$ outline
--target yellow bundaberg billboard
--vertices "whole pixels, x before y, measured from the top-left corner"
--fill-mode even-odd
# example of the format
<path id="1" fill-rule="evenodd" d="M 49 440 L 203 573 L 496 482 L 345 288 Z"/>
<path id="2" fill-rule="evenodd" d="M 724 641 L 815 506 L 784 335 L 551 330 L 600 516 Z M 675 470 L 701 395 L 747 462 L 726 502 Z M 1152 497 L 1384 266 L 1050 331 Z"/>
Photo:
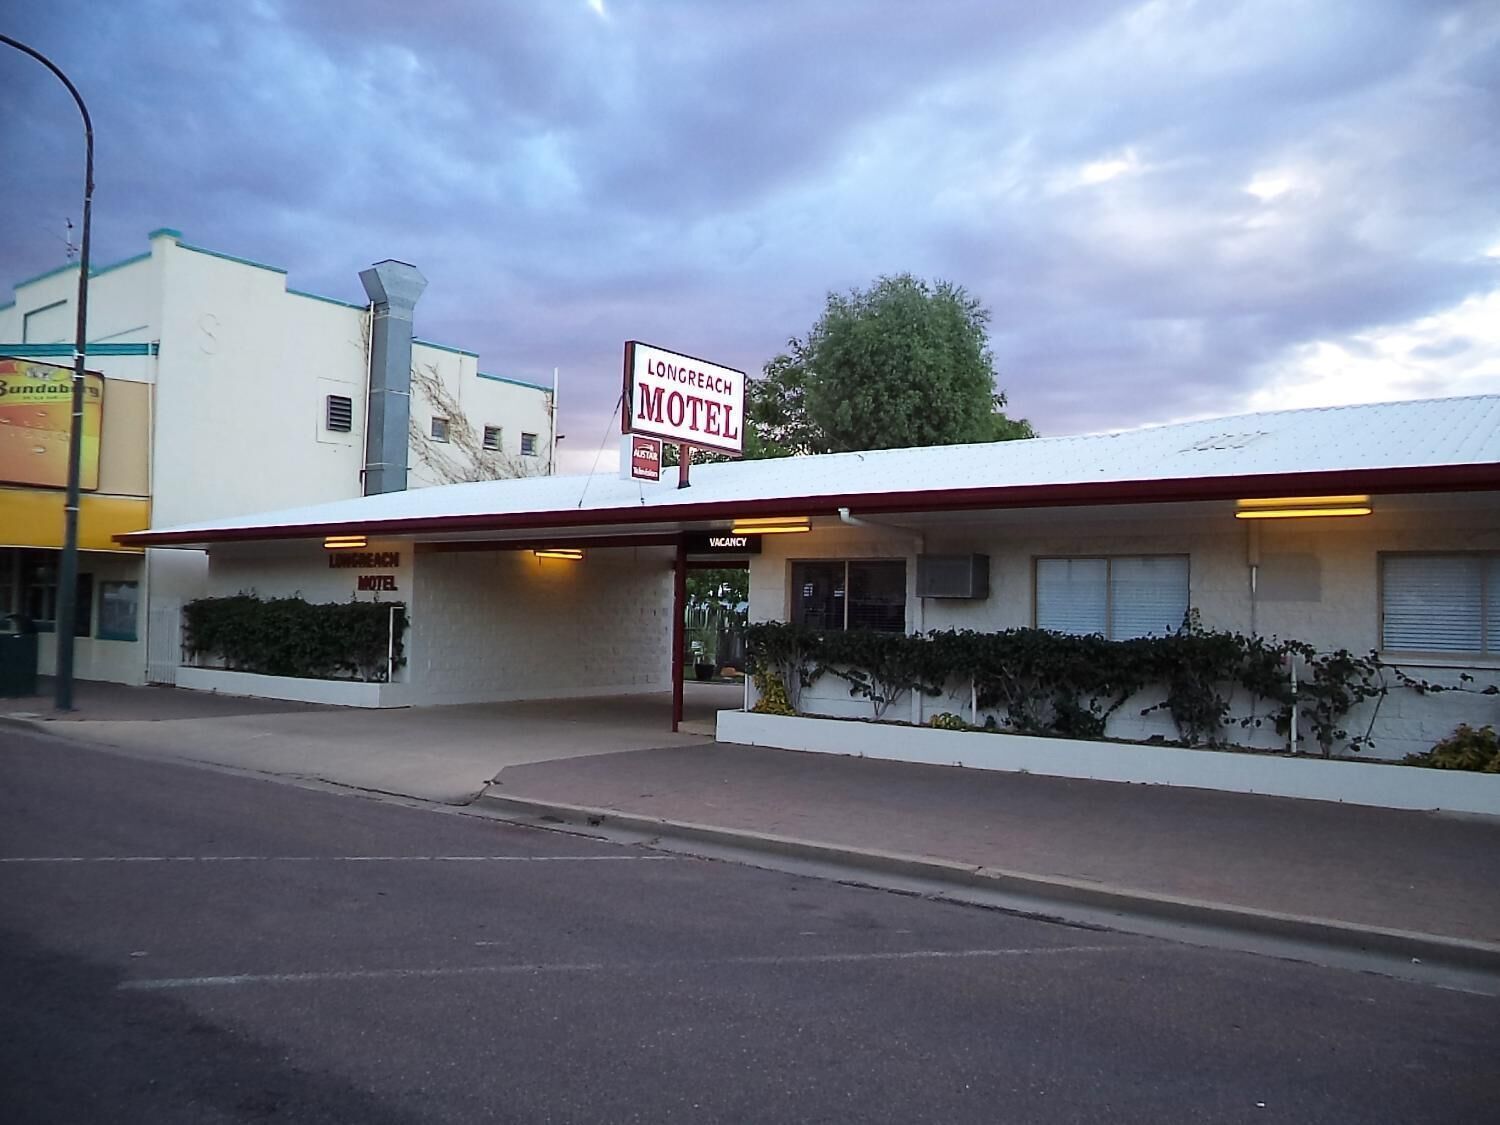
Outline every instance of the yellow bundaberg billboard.
<path id="1" fill-rule="evenodd" d="M 66 488 L 67 480 L 72 398 L 72 368 L 26 360 L 0 357 L 0 482 L 52 488 Z M 98 490 L 104 379 L 98 373 L 86 372 L 84 382 L 83 424 L 80 464 L 80 489 Z"/>

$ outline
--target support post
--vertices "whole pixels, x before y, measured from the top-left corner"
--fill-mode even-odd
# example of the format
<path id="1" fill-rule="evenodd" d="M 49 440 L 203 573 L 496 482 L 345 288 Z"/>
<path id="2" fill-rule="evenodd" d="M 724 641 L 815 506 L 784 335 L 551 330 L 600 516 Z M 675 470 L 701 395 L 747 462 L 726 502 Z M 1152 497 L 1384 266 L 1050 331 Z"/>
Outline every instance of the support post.
<path id="1" fill-rule="evenodd" d="M 686 540 L 680 535 L 677 540 L 674 567 L 674 581 L 672 635 L 672 718 L 671 729 L 674 733 L 678 731 L 683 718 L 684 706 L 684 680 L 685 664 L 684 655 L 687 557 Z"/>
<path id="2" fill-rule="evenodd" d="M 393 603 L 389 611 L 388 625 L 387 684 L 393 682 L 394 662 L 394 642 L 396 623 L 397 606 Z"/>
<path id="3" fill-rule="evenodd" d="M 689 474 L 692 450 L 692 446 L 686 443 L 679 443 L 679 469 L 678 490 L 690 487 Z"/>

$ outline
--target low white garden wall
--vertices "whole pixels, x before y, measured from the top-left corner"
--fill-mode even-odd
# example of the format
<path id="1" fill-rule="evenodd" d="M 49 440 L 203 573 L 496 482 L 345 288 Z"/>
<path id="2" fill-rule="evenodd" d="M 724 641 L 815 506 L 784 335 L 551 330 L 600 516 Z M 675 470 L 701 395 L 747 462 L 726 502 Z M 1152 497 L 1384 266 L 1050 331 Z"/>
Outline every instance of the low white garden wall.
<path id="1" fill-rule="evenodd" d="M 285 677 L 185 666 L 177 669 L 176 687 L 242 696 L 366 708 L 389 708 L 409 705 L 410 685 L 403 683 L 388 683 Z"/>
<path id="2" fill-rule="evenodd" d="M 1366 700 L 1352 709 L 1341 724 L 1352 734 L 1370 734 L 1374 742 L 1361 753 L 1364 759 L 1398 761 L 1408 754 L 1426 751 L 1464 722 L 1476 727 L 1500 722 L 1500 697 L 1457 691 L 1423 694 L 1398 686 L 1392 677 L 1389 694 L 1382 700 Z M 1143 709 L 1160 703 L 1167 696 L 1164 686 L 1155 685 L 1130 698 L 1110 716 L 1105 730 L 1109 738 L 1143 742 L 1154 736 L 1174 740 L 1180 736 L 1170 714 L 1163 708 L 1142 716 Z M 949 684 L 946 694 L 933 698 L 910 692 L 891 706 L 885 718 L 922 725 L 930 716 L 947 711 L 981 724 L 989 717 L 1004 722 L 1003 711 L 982 710 L 973 718 L 968 685 Z M 805 715 L 863 719 L 873 715 L 869 700 L 849 694 L 847 683 L 830 673 L 801 691 L 795 706 Z M 1288 736 L 1277 732 L 1268 720 L 1259 727 L 1240 725 L 1237 718 L 1255 707 L 1242 693 L 1231 694 L 1232 717 L 1226 724 L 1227 733 L 1237 742 L 1257 749 L 1274 750 L 1285 748 Z M 1500 677 L 1495 669 L 1402 665 L 1414 677 L 1453 686 L 1464 671 L 1486 684 Z M 1304 748 L 1314 750 L 1311 731 L 1303 726 Z"/>
<path id="3" fill-rule="evenodd" d="M 1180 786 L 1414 810 L 1443 810 L 1500 816 L 1500 776 L 1301 756 L 1293 757 L 965 731 L 809 717 L 764 715 L 746 711 L 718 712 L 717 741 L 747 745 L 1083 779 Z"/>

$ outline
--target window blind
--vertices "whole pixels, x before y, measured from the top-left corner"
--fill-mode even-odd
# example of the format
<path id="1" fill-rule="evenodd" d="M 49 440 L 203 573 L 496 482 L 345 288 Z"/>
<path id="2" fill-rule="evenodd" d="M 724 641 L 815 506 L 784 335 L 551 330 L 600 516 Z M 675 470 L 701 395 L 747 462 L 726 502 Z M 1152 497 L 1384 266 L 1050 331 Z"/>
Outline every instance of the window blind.
<path id="1" fill-rule="evenodd" d="M 1189 605 L 1189 578 L 1187 557 L 1123 557 L 1110 559 L 1110 638 L 1125 639 L 1150 635 L 1162 636 L 1172 633 L 1182 626 Z"/>
<path id="2" fill-rule="evenodd" d="M 1490 556 L 1484 560 L 1485 605 L 1483 651 L 1491 654 L 1500 653 L 1500 557 Z"/>
<path id="3" fill-rule="evenodd" d="M 1106 634 L 1107 628 L 1108 559 L 1071 559 L 1043 558 L 1036 561 L 1036 622 L 1038 628 L 1079 635 L 1095 633 Z"/>
<path id="4" fill-rule="evenodd" d="M 1487 616 L 1484 612 L 1485 570 L 1495 571 L 1494 560 L 1479 556 L 1409 556 L 1387 556 L 1382 559 L 1382 647 L 1389 650 L 1428 652 L 1478 652 L 1484 650 L 1485 617 L 1495 620 L 1494 596 Z M 1492 593 L 1500 584 L 1492 572 L 1488 581 Z M 1491 629 L 1491 651 L 1497 634 Z"/>

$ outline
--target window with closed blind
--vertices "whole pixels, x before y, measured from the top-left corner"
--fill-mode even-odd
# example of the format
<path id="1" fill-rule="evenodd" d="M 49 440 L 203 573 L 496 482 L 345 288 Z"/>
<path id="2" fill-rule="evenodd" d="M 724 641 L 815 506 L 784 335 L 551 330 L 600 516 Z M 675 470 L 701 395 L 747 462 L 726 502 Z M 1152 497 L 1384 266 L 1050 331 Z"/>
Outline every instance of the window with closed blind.
<path id="1" fill-rule="evenodd" d="M 1189 607 L 1189 560 L 1186 555 L 1042 558 L 1035 559 L 1035 623 L 1038 628 L 1077 635 L 1098 634 L 1113 640 L 1172 633 L 1181 627 Z"/>
<path id="2" fill-rule="evenodd" d="M 1500 554 L 1469 553 L 1465 554 L 1394 554 L 1381 556 L 1381 648 L 1388 651 L 1500 655 Z"/>
<path id="3" fill-rule="evenodd" d="M 817 560 L 790 563 L 792 623 L 819 629 L 843 630 L 851 628 L 904 633 L 906 626 L 906 565 L 904 560 Z"/>

